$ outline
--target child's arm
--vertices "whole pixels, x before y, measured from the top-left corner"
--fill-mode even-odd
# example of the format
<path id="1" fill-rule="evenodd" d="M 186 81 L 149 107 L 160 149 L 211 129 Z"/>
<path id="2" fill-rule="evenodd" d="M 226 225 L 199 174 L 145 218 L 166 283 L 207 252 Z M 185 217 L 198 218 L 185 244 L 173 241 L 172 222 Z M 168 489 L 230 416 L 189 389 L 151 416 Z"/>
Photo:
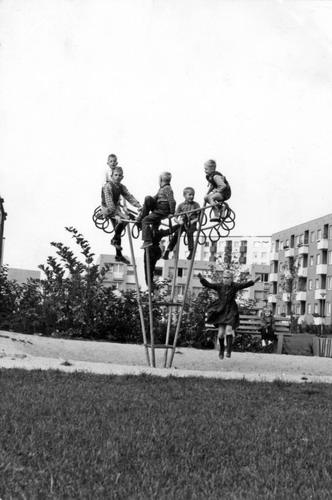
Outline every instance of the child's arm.
<path id="1" fill-rule="evenodd" d="M 138 200 L 132 195 L 126 187 L 127 186 L 122 185 L 121 193 L 122 195 L 126 200 L 126 201 L 140 210 L 142 207 Z"/>
<path id="2" fill-rule="evenodd" d="M 200 272 L 199 274 L 197 275 L 201 283 L 204 287 L 209 288 L 216 290 L 218 289 L 218 285 L 214 283 L 211 283 L 204 278 L 203 277 Z"/>

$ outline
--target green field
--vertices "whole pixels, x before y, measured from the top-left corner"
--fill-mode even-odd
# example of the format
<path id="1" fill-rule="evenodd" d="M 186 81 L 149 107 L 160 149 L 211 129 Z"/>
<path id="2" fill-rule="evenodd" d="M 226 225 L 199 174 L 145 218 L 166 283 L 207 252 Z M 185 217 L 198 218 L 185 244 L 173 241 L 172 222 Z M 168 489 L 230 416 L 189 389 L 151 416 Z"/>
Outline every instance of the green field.
<path id="1" fill-rule="evenodd" d="M 141 376 L 105 376 L 86 374 L 69 374 L 51 371 L 26 371 L 13 369 L 0 371 L 0 499 L 143 499 L 332 499 L 332 384 L 295 384 L 283 382 L 270 383 L 192 378 Z"/>

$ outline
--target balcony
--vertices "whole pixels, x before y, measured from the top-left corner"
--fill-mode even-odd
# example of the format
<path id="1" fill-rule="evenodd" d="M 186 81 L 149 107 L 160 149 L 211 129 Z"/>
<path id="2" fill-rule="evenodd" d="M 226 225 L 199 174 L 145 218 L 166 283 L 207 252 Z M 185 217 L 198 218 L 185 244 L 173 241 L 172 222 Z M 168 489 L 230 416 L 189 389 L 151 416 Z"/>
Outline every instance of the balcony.
<path id="1" fill-rule="evenodd" d="M 326 289 L 316 289 L 315 292 L 315 300 L 325 300 L 326 294 Z"/>
<path id="2" fill-rule="evenodd" d="M 270 273 L 269 276 L 269 282 L 277 282 L 278 280 L 278 273 Z"/>
<path id="3" fill-rule="evenodd" d="M 296 297 L 296 301 L 306 301 L 306 292 L 304 291 L 299 291 L 298 293 L 297 291 Z"/>
<path id="4" fill-rule="evenodd" d="M 298 277 L 305 278 L 307 278 L 308 268 L 305 268 L 301 266 L 298 269 Z"/>
<path id="5" fill-rule="evenodd" d="M 289 249 L 285 249 L 285 256 L 286 258 L 290 258 L 294 257 L 295 253 L 295 249 L 293 248 L 287 248 Z"/>
<path id="6" fill-rule="evenodd" d="M 123 280 L 123 272 L 114 272 L 113 275 L 113 279 L 116 281 Z"/>
<path id="7" fill-rule="evenodd" d="M 271 294 L 267 296 L 269 297 L 267 298 L 269 303 L 276 303 L 277 301 L 277 295 L 275 294 Z"/>
<path id="8" fill-rule="evenodd" d="M 324 238 L 325 239 L 318 240 L 317 243 L 317 250 L 327 250 L 328 248 L 328 239 Z"/>
<path id="9" fill-rule="evenodd" d="M 270 260 L 273 261 L 278 261 L 279 259 L 279 252 L 271 252 L 270 255 Z"/>
<path id="10" fill-rule="evenodd" d="M 285 292 L 282 294 L 282 298 L 283 302 L 290 302 L 291 298 L 290 300 L 290 293 L 286 292 Z"/>
<path id="11" fill-rule="evenodd" d="M 307 245 L 300 245 L 298 248 L 298 255 L 304 255 L 309 253 L 309 246 Z"/>
<path id="12" fill-rule="evenodd" d="M 327 274 L 327 264 L 317 264 L 316 269 L 316 274 L 322 275 L 323 274 Z"/>

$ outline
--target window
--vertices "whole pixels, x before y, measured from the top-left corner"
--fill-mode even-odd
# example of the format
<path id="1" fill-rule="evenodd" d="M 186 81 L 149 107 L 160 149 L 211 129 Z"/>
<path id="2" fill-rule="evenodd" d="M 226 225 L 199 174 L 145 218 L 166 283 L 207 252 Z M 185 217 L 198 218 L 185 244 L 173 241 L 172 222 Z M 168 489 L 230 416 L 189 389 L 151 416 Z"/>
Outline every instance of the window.
<path id="1" fill-rule="evenodd" d="M 328 264 L 331 265 L 332 263 L 332 251 L 331 249 L 328 253 Z"/>
<path id="2" fill-rule="evenodd" d="M 331 302 L 326 302 L 325 307 L 325 315 L 327 316 L 331 316 Z"/>
<path id="3" fill-rule="evenodd" d="M 314 306 L 314 314 L 318 314 L 319 312 L 319 310 L 318 303 L 315 303 Z"/>
<path id="4" fill-rule="evenodd" d="M 277 307 L 277 315 L 280 315 L 281 313 L 281 309 L 279 304 Z"/>
<path id="5" fill-rule="evenodd" d="M 254 252 L 253 254 L 253 258 L 254 260 L 258 260 L 259 258 L 259 253 L 258 252 Z"/>
<path id="6" fill-rule="evenodd" d="M 304 234 L 301 234 L 299 240 L 300 238 L 300 243 L 303 244 L 304 242 Z"/>
<path id="7" fill-rule="evenodd" d="M 312 287 L 313 283 L 311 278 L 308 282 L 308 290 L 312 290 Z"/>
<path id="8" fill-rule="evenodd" d="M 298 234 L 296 237 L 296 246 L 299 246 L 300 242 Z"/>
<path id="9" fill-rule="evenodd" d="M 266 260 L 267 258 L 267 253 L 266 252 L 262 252 L 261 254 L 261 258 L 262 260 Z"/>
<path id="10" fill-rule="evenodd" d="M 307 314 L 311 314 L 312 312 L 312 306 L 313 305 L 309 304 L 307 306 Z"/>
<path id="11" fill-rule="evenodd" d="M 285 246 L 288 247 L 289 247 L 289 239 L 286 239 Z"/>
<path id="12" fill-rule="evenodd" d="M 320 288 L 319 283 L 319 279 L 316 279 L 315 282 L 315 290 L 318 290 Z"/>
<path id="13" fill-rule="evenodd" d="M 280 250 L 283 250 L 283 247 L 284 245 L 282 240 L 280 243 Z"/>
<path id="14" fill-rule="evenodd" d="M 237 248 L 240 246 L 240 241 L 235 241 L 234 243 L 234 247 Z"/>
<path id="15" fill-rule="evenodd" d="M 314 257 L 312 256 L 310 256 L 310 266 L 313 266 L 314 264 Z"/>
<path id="16" fill-rule="evenodd" d="M 314 242 L 315 237 L 315 233 L 313 230 L 311 233 L 311 242 Z"/>
<path id="17" fill-rule="evenodd" d="M 329 239 L 332 239 L 332 225 L 330 225 L 329 228 Z"/>
<path id="18" fill-rule="evenodd" d="M 254 248 L 260 248 L 261 246 L 261 242 L 259 241 L 254 241 Z"/>
<path id="19" fill-rule="evenodd" d="M 301 313 L 301 304 L 297 303 L 296 306 L 296 315 L 300 315 Z"/>
<path id="20" fill-rule="evenodd" d="M 320 240 L 321 239 L 322 231 L 320 228 L 317 232 L 317 240 Z"/>
<path id="21" fill-rule="evenodd" d="M 327 288 L 328 290 L 332 290 L 332 276 L 328 276 L 327 279 Z"/>
<path id="22" fill-rule="evenodd" d="M 321 254 L 317 254 L 316 257 L 316 263 L 317 265 L 321 264 Z"/>

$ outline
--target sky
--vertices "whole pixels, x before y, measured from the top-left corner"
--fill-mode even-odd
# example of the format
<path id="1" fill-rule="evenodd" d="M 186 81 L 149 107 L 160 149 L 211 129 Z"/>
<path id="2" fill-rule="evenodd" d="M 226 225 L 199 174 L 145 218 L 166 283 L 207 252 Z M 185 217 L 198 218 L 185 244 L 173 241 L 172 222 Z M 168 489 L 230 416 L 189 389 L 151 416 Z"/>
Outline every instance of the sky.
<path id="1" fill-rule="evenodd" d="M 177 203 L 183 201 L 183 187 L 194 186 L 197 201 L 202 204 L 207 188 L 203 165 L 211 157 L 232 185 L 232 196 L 228 203 L 236 214 L 236 225 L 231 235 L 268 235 L 331 213 L 332 159 L 332 4 L 329 0 L 55 0 L 1 0 L 0 6 L 0 193 L 7 213 L 3 263 L 15 268 L 35 269 L 56 253 L 49 243 L 55 241 L 76 246 L 64 227 L 75 226 L 89 242 L 95 255 L 113 253 L 109 236 L 94 226 L 91 216 L 98 205 L 108 154 L 115 153 L 124 171 L 123 183 L 142 204 L 145 195 L 157 193 L 159 173 L 166 170 L 173 174 L 172 183 Z"/>

